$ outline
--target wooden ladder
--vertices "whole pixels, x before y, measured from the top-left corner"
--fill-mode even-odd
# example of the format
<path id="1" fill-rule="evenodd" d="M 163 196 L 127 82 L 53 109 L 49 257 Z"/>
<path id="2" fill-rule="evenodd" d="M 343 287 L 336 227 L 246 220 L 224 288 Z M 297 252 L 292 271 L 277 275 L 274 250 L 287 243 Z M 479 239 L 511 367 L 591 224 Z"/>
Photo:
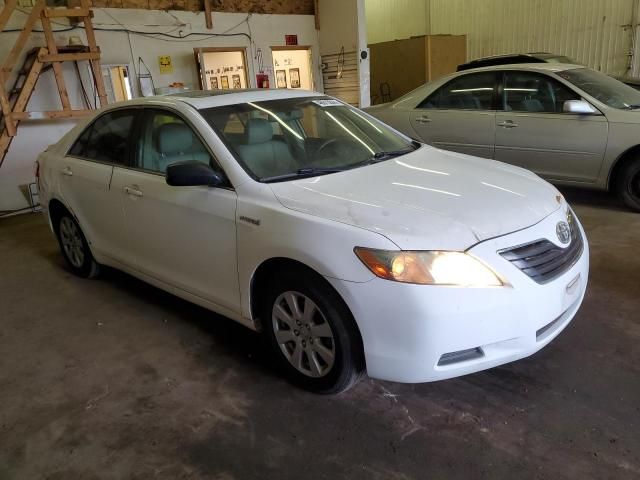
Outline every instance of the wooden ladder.
<path id="1" fill-rule="evenodd" d="M 66 61 L 89 61 L 92 71 L 94 84 L 100 101 L 100 106 L 106 105 L 107 101 L 100 63 L 100 50 L 96 44 L 95 35 L 91 19 L 92 13 L 87 0 L 81 0 L 80 8 L 46 8 L 46 0 L 39 0 L 34 6 L 6 60 L 0 67 L 0 104 L 2 116 L 0 123 L 0 166 L 1 166 L 21 120 L 34 119 L 76 118 L 89 114 L 92 110 L 79 110 L 71 108 L 61 64 Z M 53 69 L 61 104 L 63 110 L 40 112 L 27 112 L 26 108 L 40 74 L 49 68 Z M 50 19 L 62 17 L 72 18 L 83 21 L 88 45 L 82 52 L 66 52 L 65 48 L 56 46 Z M 15 74 L 15 79 L 9 91 L 5 88 L 21 53 L 38 20 L 40 21 L 46 41 L 46 46 L 33 49 L 28 52 L 20 69 Z M 16 5 L 16 0 L 5 0 L 5 7 L 0 13 L 0 32 L 4 29 Z"/>

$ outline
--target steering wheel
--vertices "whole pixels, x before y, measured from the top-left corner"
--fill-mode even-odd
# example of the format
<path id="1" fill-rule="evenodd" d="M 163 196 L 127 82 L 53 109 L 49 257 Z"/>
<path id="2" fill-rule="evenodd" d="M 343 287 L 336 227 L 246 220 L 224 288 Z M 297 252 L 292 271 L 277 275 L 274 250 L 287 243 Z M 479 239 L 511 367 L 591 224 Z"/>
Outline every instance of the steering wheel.
<path id="1" fill-rule="evenodd" d="M 329 146 L 337 144 L 337 143 L 342 140 L 338 138 L 329 138 L 322 142 L 322 143 L 318 148 L 315 153 L 315 156 L 318 157 L 320 156 L 321 152 L 329 147 Z"/>
<path id="2" fill-rule="evenodd" d="M 357 149 L 355 142 L 347 138 L 331 138 L 326 140 L 319 146 L 314 155 L 314 160 L 322 160 L 328 158 L 327 151 L 331 148 L 342 147 L 345 152 L 352 152 L 355 146 Z"/>

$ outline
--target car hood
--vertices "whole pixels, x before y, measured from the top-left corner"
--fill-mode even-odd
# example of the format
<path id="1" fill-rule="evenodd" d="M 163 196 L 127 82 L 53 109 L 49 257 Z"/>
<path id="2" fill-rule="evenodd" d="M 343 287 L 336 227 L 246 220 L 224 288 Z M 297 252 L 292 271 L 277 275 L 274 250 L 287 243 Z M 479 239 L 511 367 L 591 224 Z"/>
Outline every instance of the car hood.
<path id="1" fill-rule="evenodd" d="M 425 249 L 464 250 L 481 241 L 525 228 L 535 224 L 559 208 L 563 200 L 555 188 L 529 171 L 502 163 L 424 146 L 412 153 L 361 168 L 306 179 L 270 184 L 275 195 L 285 207 L 312 215 L 370 230 L 386 236 L 401 249 Z"/>

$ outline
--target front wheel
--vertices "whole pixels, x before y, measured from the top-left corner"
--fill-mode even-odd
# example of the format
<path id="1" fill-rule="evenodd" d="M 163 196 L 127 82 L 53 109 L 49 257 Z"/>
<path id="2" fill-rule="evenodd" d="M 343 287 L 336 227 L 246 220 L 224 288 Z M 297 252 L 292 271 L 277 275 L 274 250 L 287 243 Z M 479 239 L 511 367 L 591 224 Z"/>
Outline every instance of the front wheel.
<path id="1" fill-rule="evenodd" d="M 56 227 L 56 233 L 61 251 L 65 259 L 67 264 L 73 273 L 84 278 L 90 278 L 96 276 L 100 267 L 93 257 L 89 248 L 88 243 L 77 222 L 68 212 L 63 212 L 58 219 Z"/>
<path id="2" fill-rule="evenodd" d="M 625 205 L 635 211 L 640 212 L 640 158 L 636 158 L 636 159 L 624 165 L 619 173 L 616 187 L 618 195 Z"/>
<path id="3" fill-rule="evenodd" d="M 331 394 L 342 392 L 353 386 L 360 377 L 363 367 L 360 337 L 351 314 L 342 300 L 332 288 L 321 279 L 314 278 L 305 272 L 289 272 L 281 275 L 272 285 L 264 300 L 261 311 L 263 333 L 286 376 L 294 383 L 304 388 L 318 393 Z"/>

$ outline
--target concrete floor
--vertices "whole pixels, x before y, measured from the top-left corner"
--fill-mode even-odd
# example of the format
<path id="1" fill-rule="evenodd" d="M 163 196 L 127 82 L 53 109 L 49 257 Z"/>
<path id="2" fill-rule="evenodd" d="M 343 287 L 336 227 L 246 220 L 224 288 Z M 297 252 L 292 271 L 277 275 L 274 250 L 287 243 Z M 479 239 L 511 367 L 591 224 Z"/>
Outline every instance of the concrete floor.
<path id="1" fill-rule="evenodd" d="M 601 479 L 640 478 L 640 215 L 622 210 L 608 195 L 567 190 L 588 233 L 592 251 L 591 283 L 583 307 L 569 328 L 548 347 L 531 358 L 471 376 L 432 384 L 402 385 L 366 379 L 348 393 L 335 397 L 314 396 L 286 384 L 273 370 L 254 333 L 114 270 L 90 282 L 70 275 L 40 214 L 0 219 L 0 479 L 245 479 L 249 478 L 460 479 L 496 478 Z"/>

